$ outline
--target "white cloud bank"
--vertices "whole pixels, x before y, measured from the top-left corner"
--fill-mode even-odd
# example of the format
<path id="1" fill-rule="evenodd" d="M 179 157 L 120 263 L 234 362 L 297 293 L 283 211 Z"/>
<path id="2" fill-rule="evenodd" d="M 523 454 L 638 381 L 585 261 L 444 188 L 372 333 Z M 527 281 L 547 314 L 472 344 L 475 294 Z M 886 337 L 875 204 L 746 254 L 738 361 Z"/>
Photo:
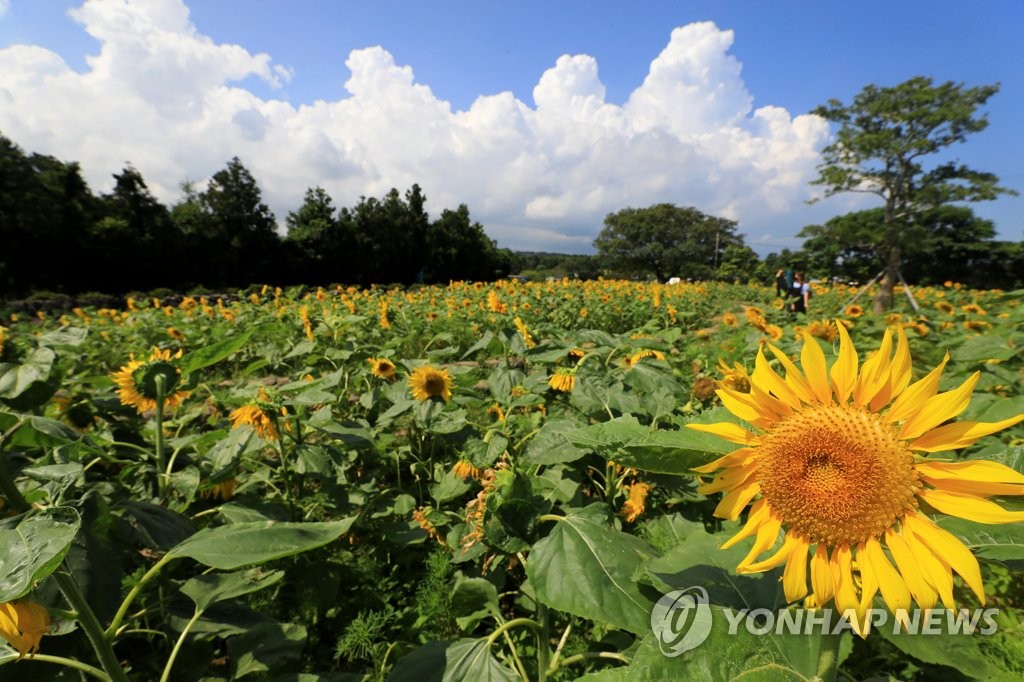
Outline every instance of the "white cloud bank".
<path id="1" fill-rule="evenodd" d="M 752 98 L 741 79 L 741 64 L 728 53 L 734 34 L 705 21 L 677 28 L 642 83 L 622 106 L 606 102 L 595 59 L 586 55 L 564 55 L 541 76 L 533 92 L 534 108 L 507 92 L 481 96 L 465 111 L 455 111 L 380 46 L 353 50 L 347 60 L 349 98 L 295 107 L 286 101 L 259 98 L 238 83 L 253 76 L 273 86 L 290 79 L 290 71 L 238 45 L 217 44 L 196 29 L 182 0 L 88 0 L 71 14 L 102 46 L 83 73 L 75 72 L 54 52 L 41 46 L 16 45 L 0 50 L 0 131 L 25 149 L 80 162 L 94 191 L 109 191 L 114 174 L 130 160 L 160 199 L 170 205 L 180 196 L 178 185 L 186 177 L 201 183 L 236 155 L 252 171 L 279 220 L 300 205 L 307 186 L 323 185 L 340 205 L 353 206 L 360 196 L 381 196 L 394 186 L 403 191 L 416 182 L 424 189 L 432 216 L 464 202 L 502 247 L 585 252 L 601 227 L 606 213 L 665 201 L 737 220 L 752 243 L 764 238 L 763 229 L 803 203 L 828 132 L 826 121 L 811 115 L 792 116 L 783 108 L 768 106 L 752 110 Z"/>

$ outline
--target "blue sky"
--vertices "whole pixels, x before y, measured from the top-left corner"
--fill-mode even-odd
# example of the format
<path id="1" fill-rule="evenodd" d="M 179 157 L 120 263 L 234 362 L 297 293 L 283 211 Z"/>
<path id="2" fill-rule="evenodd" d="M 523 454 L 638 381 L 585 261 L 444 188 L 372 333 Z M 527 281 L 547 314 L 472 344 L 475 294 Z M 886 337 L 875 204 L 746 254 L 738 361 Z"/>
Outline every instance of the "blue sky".
<path id="1" fill-rule="evenodd" d="M 1024 191 L 1024 78 L 1019 49 L 1024 43 L 1024 3 L 1017 0 L 864 2 L 580 2 L 349 2 L 321 0 L 144 0 L 127 3 L 120 0 L 0 0 L 0 130 L 25 149 L 80 161 L 94 191 L 104 191 L 127 160 L 137 166 L 160 199 L 173 204 L 183 178 L 202 183 L 236 153 L 253 172 L 279 219 L 299 205 L 306 186 L 323 185 L 341 206 L 419 182 L 433 215 L 464 202 L 502 246 L 585 253 L 609 211 L 667 201 L 736 219 L 747 240 L 761 254 L 800 242 L 792 237 L 803 226 L 864 205 L 849 197 L 807 206 L 817 153 L 828 140 L 828 127 L 804 114 L 832 97 L 848 102 L 865 84 L 893 85 L 917 74 L 974 85 L 999 82 L 1002 90 L 987 105 L 990 127 L 953 151 L 963 163 L 997 174 L 1004 184 Z M 975 205 L 977 214 L 995 220 L 1001 239 L 1021 240 L 1024 199 L 1011 197 Z"/>

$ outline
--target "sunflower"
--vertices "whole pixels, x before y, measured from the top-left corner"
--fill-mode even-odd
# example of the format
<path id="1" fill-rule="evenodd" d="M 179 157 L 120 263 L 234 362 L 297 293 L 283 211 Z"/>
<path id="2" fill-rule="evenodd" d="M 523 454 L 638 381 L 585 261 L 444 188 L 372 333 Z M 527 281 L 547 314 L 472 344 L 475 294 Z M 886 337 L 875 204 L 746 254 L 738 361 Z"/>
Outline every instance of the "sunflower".
<path id="1" fill-rule="evenodd" d="M 723 376 L 720 384 L 725 387 L 743 393 L 749 393 L 750 389 L 750 384 L 749 375 L 745 367 L 736 361 L 731 368 L 723 359 L 719 359 L 719 369 Z"/>
<path id="2" fill-rule="evenodd" d="M 424 401 L 437 397 L 446 401 L 451 400 L 453 379 L 447 370 L 439 370 L 429 365 L 424 365 L 414 370 L 408 380 L 414 400 Z"/>
<path id="3" fill-rule="evenodd" d="M 575 370 L 570 370 L 558 369 L 549 379 L 549 384 L 550 388 L 558 392 L 571 393 L 575 386 Z"/>
<path id="4" fill-rule="evenodd" d="M 863 311 L 862 307 L 856 304 L 851 304 L 844 309 L 844 313 L 847 317 L 858 318 L 862 316 L 864 311 Z"/>
<path id="5" fill-rule="evenodd" d="M 527 348 L 532 348 L 536 346 L 536 343 L 524 322 L 517 316 L 514 320 L 514 324 L 518 332 L 522 338 Z"/>
<path id="6" fill-rule="evenodd" d="M 736 327 L 738 324 L 738 320 L 735 314 L 731 312 L 727 312 L 723 314 L 721 322 L 728 327 Z"/>
<path id="7" fill-rule="evenodd" d="M 140 414 L 157 408 L 156 376 L 162 376 L 164 380 L 164 407 L 175 409 L 189 394 L 188 390 L 177 390 L 181 376 L 180 370 L 174 361 L 182 357 L 182 349 L 172 355 L 170 350 L 160 350 L 154 348 L 148 361 L 138 360 L 133 358 L 110 377 L 119 386 L 118 391 L 121 404 L 135 407 Z"/>
<path id="8" fill-rule="evenodd" d="M 271 415 L 256 404 L 247 404 L 232 411 L 228 418 L 232 421 L 232 428 L 239 428 L 246 425 L 250 426 L 262 438 L 276 441 L 280 437 Z"/>
<path id="9" fill-rule="evenodd" d="M 648 349 L 641 349 L 627 359 L 627 366 L 632 367 L 645 358 L 653 358 L 656 360 L 665 360 L 665 355 L 660 351 Z"/>
<path id="10" fill-rule="evenodd" d="M 981 306 L 976 303 L 972 303 L 961 306 L 961 310 L 966 313 L 970 314 L 983 315 L 987 315 L 987 311 L 984 310 Z"/>
<path id="11" fill-rule="evenodd" d="M 471 478 L 478 481 L 482 475 L 482 471 L 470 462 L 464 459 L 461 459 L 453 465 L 452 473 L 463 480 Z"/>
<path id="12" fill-rule="evenodd" d="M 951 304 L 945 301 L 939 301 L 934 304 L 934 306 L 936 309 L 945 314 L 951 314 L 955 312 L 955 307 Z"/>
<path id="13" fill-rule="evenodd" d="M 368 358 L 367 361 L 371 367 L 371 373 L 375 376 L 387 380 L 393 380 L 395 377 L 396 365 L 388 359 L 384 358 Z"/>
<path id="14" fill-rule="evenodd" d="M 647 496 L 651 488 L 649 484 L 641 482 L 635 482 L 628 486 L 628 498 L 624 503 L 620 513 L 624 517 L 625 521 L 631 523 L 637 519 L 645 510 L 645 504 Z"/>
<path id="15" fill-rule="evenodd" d="M 27 655 L 31 658 L 38 649 L 42 636 L 48 633 L 50 623 L 49 612 L 40 605 L 32 602 L 20 601 L 14 601 L 0 604 L 0 636 L 13 646 L 19 653 L 19 659 Z"/>
<path id="16" fill-rule="evenodd" d="M 779 348 L 768 346 L 785 370 L 785 379 L 776 374 L 759 348 L 749 395 L 722 387 L 717 393 L 728 410 L 754 426 L 753 431 L 733 423 L 689 424 L 689 428 L 714 434 L 743 447 L 695 470 L 716 477 L 700 489 L 703 493 L 725 492 L 714 514 L 733 520 L 750 504 L 745 526 L 723 545 L 723 549 L 754 536 L 753 547 L 737 567 L 737 573 L 758 573 L 785 564 L 782 581 L 787 601 L 807 597 L 808 560 L 811 583 L 810 606 L 820 606 L 832 599 L 863 637 L 869 626 L 866 612 L 878 591 L 892 611 L 908 609 L 913 598 L 923 610 L 933 608 L 939 600 L 953 610 L 953 571 L 959 574 L 984 604 L 984 590 L 977 560 L 960 540 L 934 523 L 921 509 L 923 504 L 939 512 L 983 523 L 1005 523 L 1024 520 L 1024 512 L 1009 512 L 986 498 L 993 495 L 1024 495 L 1024 475 L 998 463 L 986 461 L 939 461 L 918 454 L 955 450 L 1024 420 L 1024 413 L 998 422 L 947 422 L 964 410 L 980 374 L 976 372 L 958 388 L 938 394 L 940 375 L 949 358 L 917 382 L 911 384 L 911 358 L 905 333 L 899 328 L 895 352 L 891 332 L 887 330 L 880 347 L 858 368 L 858 354 L 844 326 L 839 325 L 840 347 L 837 359 L 829 371 L 820 345 L 806 334 L 800 360 L 803 372 Z M 785 530 L 784 544 L 765 560 L 757 558 L 774 547 L 780 530 Z"/>

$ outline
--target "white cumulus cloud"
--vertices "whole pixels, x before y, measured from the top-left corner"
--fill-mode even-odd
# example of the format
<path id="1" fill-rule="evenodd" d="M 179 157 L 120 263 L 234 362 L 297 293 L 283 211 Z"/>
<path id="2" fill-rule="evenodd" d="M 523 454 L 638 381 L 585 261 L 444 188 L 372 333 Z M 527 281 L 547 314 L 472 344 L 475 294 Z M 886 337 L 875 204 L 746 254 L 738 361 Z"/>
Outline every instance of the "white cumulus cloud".
<path id="1" fill-rule="evenodd" d="M 300 205 L 307 186 L 323 185 L 340 205 L 354 205 L 360 196 L 379 196 L 396 186 L 401 192 L 416 182 L 424 189 L 432 215 L 465 202 L 500 245 L 524 249 L 587 250 L 609 212 L 661 202 L 695 206 L 708 213 L 736 219 L 752 243 L 765 236 L 757 229 L 803 204 L 828 132 L 825 120 L 771 106 L 756 109 L 741 77 L 741 64 L 728 52 L 735 36 L 707 21 L 676 28 L 644 78 L 622 106 L 607 102 L 596 59 L 587 55 L 564 55 L 538 78 L 531 107 L 508 92 L 480 95 L 465 111 L 455 111 L 382 46 L 353 50 L 346 59 L 348 97 L 296 107 L 284 100 L 256 96 L 241 84 L 253 76 L 276 88 L 292 77 L 290 69 L 242 46 L 216 43 L 192 23 L 182 0 L 88 0 L 71 14 L 101 45 L 83 73 L 76 72 L 46 46 L 16 45 L 0 50 L 0 131 L 26 149 L 80 162 L 94 191 L 107 191 L 127 160 L 137 167 L 160 199 L 170 204 L 179 197 L 178 185 L 185 177 L 201 183 L 237 155 L 254 174 L 279 219 Z"/>

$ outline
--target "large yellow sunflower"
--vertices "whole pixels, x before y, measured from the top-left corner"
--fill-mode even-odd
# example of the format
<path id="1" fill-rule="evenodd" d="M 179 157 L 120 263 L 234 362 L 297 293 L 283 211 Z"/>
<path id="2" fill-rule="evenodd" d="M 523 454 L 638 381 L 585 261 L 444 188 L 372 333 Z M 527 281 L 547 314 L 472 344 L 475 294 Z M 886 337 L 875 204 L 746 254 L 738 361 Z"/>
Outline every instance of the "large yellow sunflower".
<path id="1" fill-rule="evenodd" d="M 33 602 L 15 601 L 0 604 L 0 636 L 19 651 L 19 659 L 27 655 L 32 656 L 38 649 L 42 636 L 48 633 L 50 621 L 49 614 L 45 608 Z"/>
<path id="2" fill-rule="evenodd" d="M 429 365 L 425 365 L 413 370 L 408 380 L 414 400 L 425 401 L 437 396 L 447 402 L 452 396 L 453 379 L 447 370 L 439 370 Z"/>
<path id="3" fill-rule="evenodd" d="M 148 361 L 133 358 L 110 377 L 118 386 L 118 393 L 122 404 L 135 407 L 140 414 L 157 408 L 156 395 L 155 376 L 163 375 L 165 393 L 164 402 L 165 408 L 176 408 L 189 395 L 189 391 L 177 389 L 180 379 L 180 370 L 174 362 L 182 356 L 182 350 L 178 350 L 176 354 L 172 354 L 170 350 L 162 350 L 154 348 Z"/>
<path id="4" fill-rule="evenodd" d="M 911 359 L 905 333 L 899 328 L 895 352 L 891 332 L 887 330 L 880 347 L 862 363 L 844 325 L 839 324 L 839 355 L 829 370 L 819 343 L 805 334 L 799 369 L 779 348 L 768 346 L 786 372 L 782 379 L 759 348 L 749 394 L 722 387 L 716 392 L 730 412 L 754 426 L 754 431 L 733 423 L 691 424 L 692 429 L 712 433 L 742 447 L 695 471 L 716 476 L 700 489 L 705 494 L 725 492 L 714 514 L 733 520 L 750 504 L 745 525 L 723 548 L 754 536 L 753 546 L 737 567 L 737 573 L 758 573 L 785 564 L 782 581 L 787 601 L 807 597 L 810 576 L 809 606 L 820 606 L 832 599 L 858 632 L 865 636 L 869 625 L 866 612 L 879 590 L 890 610 L 909 609 L 912 598 L 923 609 L 933 608 L 939 600 L 953 610 L 953 572 L 959 574 L 983 604 L 985 599 L 978 561 L 960 540 L 931 521 L 921 507 L 981 523 L 1006 523 L 1024 520 L 1024 512 L 1009 512 L 987 498 L 994 495 L 1024 495 L 1024 475 L 996 462 L 932 460 L 920 454 L 956 450 L 1024 420 L 1024 414 L 993 423 L 949 421 L 966 409 L 979 372 L 951 391 L 938 393 L 940 375 L 949 357 L 919 381 L 911 384 Z M 780 530 L 785 532 L 782 545 L 766 559 L 758 558 L 776 546 Z"/>

